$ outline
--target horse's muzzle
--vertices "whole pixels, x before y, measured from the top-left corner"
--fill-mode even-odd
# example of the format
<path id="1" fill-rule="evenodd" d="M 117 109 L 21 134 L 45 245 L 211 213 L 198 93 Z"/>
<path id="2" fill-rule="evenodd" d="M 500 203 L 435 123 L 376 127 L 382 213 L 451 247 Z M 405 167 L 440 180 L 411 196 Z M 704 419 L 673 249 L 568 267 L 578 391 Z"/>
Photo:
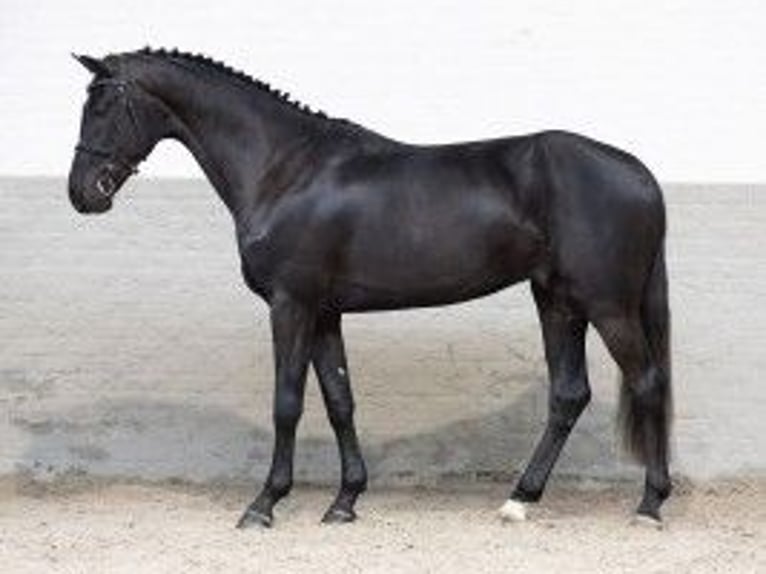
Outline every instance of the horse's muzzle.
<path id="1" fill-rule="evenodd" d="M 109 210 L 112 205 L 112 201 L 111 197 L 95 191 L 87 195 L 85 191 L 70 183 L 68 191 L 70 202 L 77 212 L 84 214 L 96 214 L 103 213 Z"/>

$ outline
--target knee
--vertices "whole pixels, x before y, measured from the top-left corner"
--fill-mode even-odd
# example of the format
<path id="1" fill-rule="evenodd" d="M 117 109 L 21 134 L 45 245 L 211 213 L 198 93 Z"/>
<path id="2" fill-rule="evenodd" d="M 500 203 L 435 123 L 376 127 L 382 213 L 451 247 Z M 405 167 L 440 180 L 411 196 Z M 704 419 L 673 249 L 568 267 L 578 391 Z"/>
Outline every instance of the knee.
<path id="1" fill-rule="evenodd" d="M 336 430 L 346 427 L 353 424 L 353 418 L 355 409 L 355 405 L 347 384 L 340 384 L 330 376 L 325 374 L 322 380 L 323 391 L 328 417 L 331 424 Z"/>
<path id="2" fill-rule="evenodd" d="M 353 401 L 346 401 L 342 402 L 336 401 L 328 405 L 328 416 L 331 424 L 336 430 L 345 428 L 352 424 L 353 424 L 354 406 Z"/>
<path id="3" fill-rule="evenodd" d="M 291 393 L 282 393 L 277 396 L 274 409 L 274 422 L 277 428 L 290 428 L 295 427 L 302 414 L 303 406 L 301 398 L 295 394 Z"/>

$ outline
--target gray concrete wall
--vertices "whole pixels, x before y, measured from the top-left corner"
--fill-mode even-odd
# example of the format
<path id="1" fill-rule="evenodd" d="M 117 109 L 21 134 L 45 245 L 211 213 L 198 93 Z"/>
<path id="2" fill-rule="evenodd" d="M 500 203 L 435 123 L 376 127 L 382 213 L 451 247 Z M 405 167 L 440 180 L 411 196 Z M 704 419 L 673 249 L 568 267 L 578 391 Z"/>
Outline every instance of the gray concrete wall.
<path id="1" fill-rule="evenodd" d="M 265 476 L 271 442 L 272 364 L 266 307 L 241 284 L 229 215 L 203 182 L 137 181 L 124 191 L 111 214 L 84 219 L 68 206 L 63 180 L 1 180 L 0 188 L 0 473 L 29 472 L 42 476 L 76 472 L 149 478 L 242 479 Z M 527 287 L 523 285 L 494 296 L 446 308 L 347 317 L 345 327 L 361 437 L 373 477 L 379 481 L 512 472 L 524 465 L 544 424 L 547 387 L 538 327 Z M 766 359 L 763 350 L 766 339 L 766 189 L 752 186 L 667 186 L 670 224 L 669 254 L 674 322 L 676 406 L 675 471 L 696 478 L 766 472 Z M 619 456 L 614 433 L 617 375 L 595 334 L 588 340 L 594 398 L 557 466 L 559 473 L 611 478 L 637 472 Z M 313 377 L 299 436 L 296 472 L 301 480 L 334 481 L 339 463 Z"/>

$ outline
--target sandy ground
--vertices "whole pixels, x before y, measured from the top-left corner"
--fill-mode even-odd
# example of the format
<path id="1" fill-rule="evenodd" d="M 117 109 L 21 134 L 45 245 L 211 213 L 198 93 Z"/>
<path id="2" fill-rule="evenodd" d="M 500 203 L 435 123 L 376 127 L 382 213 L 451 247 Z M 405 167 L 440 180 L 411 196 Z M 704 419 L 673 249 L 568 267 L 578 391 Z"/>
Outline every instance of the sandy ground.
<path id="1" fill-rule="evenodd" d="M 245 487 L 110 483 L 78 479 L 41 485 L 17 478 L 0 481 L 0 561 L 2 572 L 131 572 L 336 572 L 643 572 L 766 572 L 766 479 L 681 486 L 666 509 L 666 528 L 660 531 L 631 523 L 630 511 L 636 497 L 636 485 L 555 485 L 525 524 L 501 524 L 495 513 L 507 486 L 496 484 L 461 484 L 435 488 L 372 489 L 359 503 L 360 519 L 354 525 L 322 526 L 318 521 L 332 494 L 330 489 L 301 486 L 279 508 L 272 530 L 234 530 L 233 523 L 251 495 Z"/>

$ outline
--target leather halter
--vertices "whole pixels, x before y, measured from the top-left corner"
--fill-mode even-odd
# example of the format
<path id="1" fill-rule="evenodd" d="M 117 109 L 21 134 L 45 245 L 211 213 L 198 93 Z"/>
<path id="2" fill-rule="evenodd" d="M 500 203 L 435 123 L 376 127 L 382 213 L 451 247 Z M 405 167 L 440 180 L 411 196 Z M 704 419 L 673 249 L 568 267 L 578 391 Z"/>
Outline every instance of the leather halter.
<path id="1" fill-rule="evenodd" d="M 115 165 L 129 175 L 133 175 L 138 173 L 138 165 L 142 159 L 136 161 L 126 158 L 114 150 L 111 151 L 88 143 L 80 140 L 75 147 L 76 151 L 81 152 L 108 160 L 111 164 Z M 116 88 L 122 97 L 124 102 L 137 140 L 141 140 L 143 134 L 136 117 L 132 103 L 127 94 L 128 82 L 110 78 L 98 80 L 93 82 L 88 88 L 89 93 L 98 88 L 112 86 Z M 113 195 L 113 193 L 102 193 L 105 195 Z"/>

